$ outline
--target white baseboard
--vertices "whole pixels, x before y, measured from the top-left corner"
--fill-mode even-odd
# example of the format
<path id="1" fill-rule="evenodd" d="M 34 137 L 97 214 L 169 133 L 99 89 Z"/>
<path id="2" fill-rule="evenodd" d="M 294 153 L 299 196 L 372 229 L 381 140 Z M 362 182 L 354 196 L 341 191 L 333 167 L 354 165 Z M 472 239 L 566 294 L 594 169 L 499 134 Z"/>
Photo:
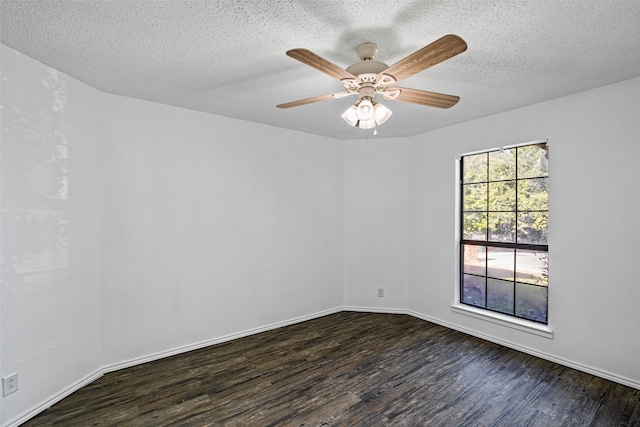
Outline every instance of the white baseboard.
<path id="1" fill-rule="evenodd" d="M 248 336 L 321 317 L 343 311 L 368 312 L 394 314 L 404 314 L 492 342 L 562 365 L 603 378 L 640 390 L 640 382 L 576 362 L 559 357 L 508 341 L 498 338 L 407 309 L 352 306 L 343 306 L 259 327 L 192 344 L 113 364 L 103 367 L 76 382 L 30 410 L 2 425 L 2 427 L 16 427 L 35 416 L 74 392 L 99 378 L 106 373 L 190 351 Z"/>
<path id="2" fill-rule="evenodd" d="M 342 307 L 336 307 L 336 308 L 325 310 L 308 315 L 298 317 L 275 323 L 230 334 L 204 341 L 159 352 L 145 356 L 105 366 L 102 370 L 105 373 L 111 372 L 171 356 L 203 348 L 213 345 L 256 334 L 321 317 L 343 311 Z"/>
<path id="3" fill-rule="evenodd" d="M 74 392 L 91 383 L 103 375 L 102 369 L 99 369 L 83 378 L 70 385 L 63 390 L 57 393 L 24 413 L 2 425 L 4 427 L 16 427 L 24 423 Z"/>
<path id="4" fill-rule="evenodd" d="M 396 314 L 409 314 L 407 309 L 390 308 L 372 307 L 350 306 L 343 306 L 341 311 L 365 312 L 375 313 Z"/>
<path id="5" fill-rule="evenodd" d="M 640 390 L 640 382 L 605 371 L 573 361 L 550 354 L 525 346 L 501 339 L 473 330 L 416 312 L 411 310 L 407 310 L 407 314 L 420 319 L 451 329 L 492 342 L 556 363 L 618 383 Z"/>

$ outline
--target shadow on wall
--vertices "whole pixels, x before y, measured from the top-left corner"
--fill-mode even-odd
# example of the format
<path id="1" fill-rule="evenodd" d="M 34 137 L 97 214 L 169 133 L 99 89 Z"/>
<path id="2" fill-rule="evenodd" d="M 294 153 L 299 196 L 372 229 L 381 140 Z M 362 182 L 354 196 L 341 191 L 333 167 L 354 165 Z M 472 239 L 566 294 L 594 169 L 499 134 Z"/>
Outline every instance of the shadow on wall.
<path id="1" fill-rule="evenodd" d="M 34 69 L 25 65 L 26 57 L 16 52 L 16 58 L 5 58 L 12 61 L 2 76 L 1 119 L 2 126 L 0 187 L 1 200 L 0 232 L 1 282 L 4 290 L 14 289 L 19 286 L 35 286 L 47 282 L 64 280 L 68 265 L 68 246 L 66 209 L 68 198 L 68 161 L 65 110 L 67 99 L 67 86 L 63 76 L 51 68 Z"/>

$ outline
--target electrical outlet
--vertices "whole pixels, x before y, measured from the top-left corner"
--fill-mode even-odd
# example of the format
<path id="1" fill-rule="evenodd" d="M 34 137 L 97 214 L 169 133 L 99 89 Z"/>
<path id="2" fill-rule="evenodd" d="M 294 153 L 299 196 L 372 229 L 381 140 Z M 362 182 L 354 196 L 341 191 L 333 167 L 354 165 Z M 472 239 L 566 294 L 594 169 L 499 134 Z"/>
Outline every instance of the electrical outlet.
<path id="1" fill-rule="evenodd" d="M 3 397 L 12 394 L 18 390 L 18 373 L 14 373 L 2 379 L 3 391 Z"/>
<path id="2" fill-rule="evenodd" d="M 384 297 L 384 288 L 378 288 L 377 291 L 377 296 L 380 297 Z"/>

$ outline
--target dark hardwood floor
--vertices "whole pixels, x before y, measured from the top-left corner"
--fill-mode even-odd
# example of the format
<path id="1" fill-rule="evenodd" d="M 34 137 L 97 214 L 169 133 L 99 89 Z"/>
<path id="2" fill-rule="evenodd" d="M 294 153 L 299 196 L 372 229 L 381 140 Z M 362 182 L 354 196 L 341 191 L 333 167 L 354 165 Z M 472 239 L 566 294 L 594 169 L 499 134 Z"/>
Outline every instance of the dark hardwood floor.
<path id="1" fill-rule="evenodd" d="M 550 362 L 405 315 L 343 312 L 110 373 L 71 395 L 26 423 L 24 427 L 47 426 L 210 426 L 217 425 L 240 426 L 605 426 L 640 426 L 640 391 Z"/>

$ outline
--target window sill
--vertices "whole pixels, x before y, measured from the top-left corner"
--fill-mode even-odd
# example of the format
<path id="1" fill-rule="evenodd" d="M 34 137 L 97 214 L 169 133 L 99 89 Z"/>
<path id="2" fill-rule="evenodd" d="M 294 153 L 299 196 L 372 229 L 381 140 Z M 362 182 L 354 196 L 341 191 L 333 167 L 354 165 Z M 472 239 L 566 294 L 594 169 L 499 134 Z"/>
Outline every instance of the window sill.
<path id="1" fill-rule="evenodd" d="M 491 312 L 466 305 L 460 304 L 453 304 L 451 307 L 452 311 L 461 314 L 475 318 L 533 334 L 547 338 L 553 339 L 553 330 L 547 325 L 540 324 L 521 319 L 516 318 L 498 313 Z"/>

